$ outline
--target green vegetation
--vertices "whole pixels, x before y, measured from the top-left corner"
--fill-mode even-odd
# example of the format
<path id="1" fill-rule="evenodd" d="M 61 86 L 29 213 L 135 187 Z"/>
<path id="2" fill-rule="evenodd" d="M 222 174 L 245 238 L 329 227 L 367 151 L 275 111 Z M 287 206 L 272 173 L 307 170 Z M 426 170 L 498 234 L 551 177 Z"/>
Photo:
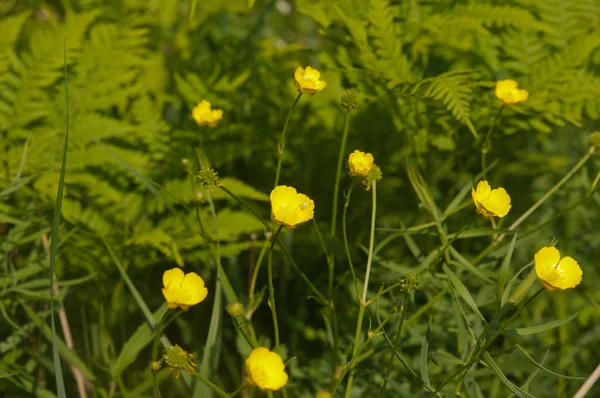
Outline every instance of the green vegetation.
<path id="1" fill-rule="evenodd" d="M 0 0 L 0 393 L 7 397 L 153 397 L 179 397 L 268 396 L 249 384 L 245 361 L 254 345 L 280 351 L 289 377 L 286 388 L 269 394 L 275 397 L 314 397 L 318 391 L 331 391 L 334 397 L 572 397 L 596 367 L 600 357 L 600 139 L 600 99 L 600 3 L 596 0 L 406 0 Z M 546 291 L 533 270 L 534 256 L 543 246 L 554 246 L 581 266 L 584 280 L 572 290 Z M 169 310 L 161 290 L 164 271 L 178 267 L 201 276 L 209 289 L 207 298 L 187 311 Z M 291 229 L 275 226 L 269 200 L 277 174 L 280 185 L 292 186 L 315 202 L 314 218 Z M 505 217 L 478 216 L 470 192 L 482 179 L 509 192 L 512 206 Z M 371 153 L 384 178 L 364 184 L 350 176 L 347 158 L 356 149 Z M 326 88 L 298 96 L 293 71 L 308 65 L 319 70 Z M 497 80 L 512 79 L 530 94 L 525 101 L 505 106 L 494 94 Z M 197 125 L 191 110 L 203 99 L 224 114 L 214 127 Z M 198 366 L 175 380 L 167 364 L 191 362 Z M 195 355 L 192 360 L 175 347 L 159 362 L 171 344 Z M 600 396 L 600 383 L 587 396 Z"/>

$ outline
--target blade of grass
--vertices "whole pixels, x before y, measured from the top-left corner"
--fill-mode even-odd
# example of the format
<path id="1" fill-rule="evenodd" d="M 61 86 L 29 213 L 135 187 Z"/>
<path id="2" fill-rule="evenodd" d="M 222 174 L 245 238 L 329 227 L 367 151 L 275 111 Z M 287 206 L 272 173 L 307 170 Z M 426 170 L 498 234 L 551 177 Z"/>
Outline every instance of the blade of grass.
<path id="1" fill-rule="evenodd" d="M 448 277 L 450 282 L 455 290 L 479 317 L 485 322 L 487 322 L 479 310 L 474 300 L 469 292 L 465 286 L 455 274 L 444 264 L 443 269 Z"/>
<path id="2" fill-rule="evenodd" d="M 579 314 L 575 313 L 567 317 L 549 322 L 540 325 L 529 327 L 523 328 L 507 329 L 505 332 L 509 335 L 518 335 L 523 336 L 535 334 L 539 333 L 555 328 L 572 320 Z"/>
<path id="3" fill-rule="evenodd" d="M 64 77 L 65 81 L 65 123 L 66 127 L 58 189 L 54 209 L 52 228 L 49 265 L 50 277 L 50 292 L 54 292 L 55 267 L 58 237 L 58 232 L 60 225 L 61 213 L 65 179 L 69 129 L 69 107 L 68 80 L 66 56 L 66 37 L 63 44 Z M 50 299 L 51 317 L 52 347 L 53 356 L 53 360 L 57 390 L 57 394 L 59 398 L 66 398 L 66 394 L 59 352 L 59 348 L 56 333 L 54 300 Z"/>
<path id="4" fill-rule="evenodd" d="M 502 304 L 502 299 L 504 291 L 504 286 L 506 275 L 512 256 L 516 242 L 517 238 L 517 234 L 515 234 L 512 240 L 508 251 L 504 259 L 500 269 L 500 274 L 498 279 L 497 292 L 497 298 L 499 303 L 501 308 Z"/>

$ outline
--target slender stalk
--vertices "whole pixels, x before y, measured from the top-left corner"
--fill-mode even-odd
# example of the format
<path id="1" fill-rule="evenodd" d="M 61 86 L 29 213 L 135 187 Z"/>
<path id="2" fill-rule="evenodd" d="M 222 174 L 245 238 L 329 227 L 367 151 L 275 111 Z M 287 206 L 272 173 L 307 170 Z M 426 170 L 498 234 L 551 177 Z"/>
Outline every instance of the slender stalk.
<path id="1" fill-rule="evenodd" d="M 278 161 L 275 178 L 274 187 L 278 186 L 279 182 L 282 165 L 284 151 L 285 147 L 286 135 L 288 127 L 289 122 L 294 109 L 299 100 L 302 95 L 301 91 L 294 101 L 290 109 L 286 118 L 282 132 L 280 141 L 278 145 Z"/>
<path id="2" fill-rule="evenodd" d="M 233 323 L 236 329 L 252 349 L 256 348 L 258 344 L 257 345 L 256 339 L 252 338 L 243 328 L 240 322 L 239 322 L 237 318 L 233 318 Z"/>
<path id="3" fill-rule="evenodd" d="M 260 253 L 256 264 L 255 265 L 250 286 L 250 290 L 249 297 L 250 301 L 252 301 L 255 295 L 255 291 L 257 279 L 258 278 L 259 270 L 265 255 L 270 245 L 270 239 L 267 239 Z"/>
<path id="4" fill-rule="evenodd" d="M 280 354 L 280 341 L 278 323 L 275 301 L 275 296 L 273 282 L 273 272 L 272 255 L 274 246 L 278 236 L 280 232 L 284 225 L 280 225 L 275 234 L 272 241 L 268 257 L 268 274 L 269 296 L 269 306 L 271 310 L 274 330 L 275 340 L 275 348 L 277 353 Z"/>
<path id="5" fill-rule="evenodd" d="M 491 140 L 494 129 L 505 107 L 506 106 L 502 105 L 495 117 L 492 124 L 485 137 L 481 147 L 481 156 L 482 176 L 485 181 L 486 178 L 486 153 L 490 150 L 491 146 Z"/>
<path id="6" fill-rule="evenodd" d="M 596 382 L 600 377 L 600 363 L 589 377 L 586 380 L 573 397 L 574 398 L 584 398 Z"/>
<path id="7" fill-rule="evenodd" d="M 357 354 L 361 335 L 363 319 L 366 306 L 366 300 L 368 289 L 368 285 L 371 269 L 374 245 L 375 222 L 376 218 L 376 187 L 377 183 L 374 179 L 372 182 L 372 207 L 371 224 L 369 248 L 363 291 L 360 303 L 359 314 L 357 320 L 354 343 L 352 358 L 355 359 Z M 351 390 L 355 373 L 355 369 L 352 369 L 349 376 L 346 391 L 346 398 L 350 397 Z"/>
<path id="8" fill-rule="evenodd" d="M 372 185 L 372 207 L 371 224 L 370 237 L 368 257 L 367 262 L 367 266 L 365 274 L 365 279 L 363 288 L 362 299 L 362 304 L 366 303 L 366 299 L 368 288 L 368 284 L 371 270 L 374 244 L 375 223 L 376 217 L 376 188 L 377 182 L 373 180 Z"/>
<path id="9" fill-rule="evenodd" d="M 380 398 L 384 397 L 388 382 L 390 378 L 394 360 L 395 356 L 395 348 L 391 353 L 388 361 L 389 363 L 384 380 L 381 387 L 380 394 Z M 401 335 L 404 319 L 405 312 L 407 305 L 408 297 L 408 293 L 405 293 L 404 297 L 404 301 L 402 304 L 400 312 L 400 320 L 394 337 L 394 341 L 398 341 Z"/>
<path id="10" fill-rule="evenodd" d="M 153 365 L 157 360 L 158 352 L 158 347 L 162 330 L 167 320 L 171 315 L 172 311 L 168 308 L 162 317 L 156 327 L 152 350 L 152 361 Z M 158 381 L 156 377 L 156 371 L 152 366 L 152 372 L 154 388 L 156 397 L 160 398 L 161 396 L 160 390 L 158 385 Z"/>
<path id="11" fill-rule="evenodd" d="M 353 264 L 349 247 L 348 239 L 347 234 L 347 212 L 353 188 L 353 183 L 346 195 L 343 213 L 342 220 L 342 228 L 344 244 L 347 258 L 354 284 L 356 289 L 357 299 L 360 303 L 360 294 L 358 286 L 358 280 Z"/>
<path id="12" fill-rule="evenodd" d="M 295 271 L 299 274 L 302 279 L 307 285 L 313 294 L 315 298 L 323 304 L 328 306 L 328 301 L 318 289 L 314 285 L 306 275 L 302 272 L 285 245 L 281 242 L 281 238 L 277 236 L 277 240 L 284 253 L 290 262 Z M 265 227 L 268 231 L 273 232 L 271 227 L 253 208 L 224 186 L 219 184 L 218 187 L 227 194 L 252 213 Z"/>
<path id="13" fill-rule="evenodd" d="M 332 213 L 330 236 L 333 240 L 336 234 L 338 206 L 339 188 L 341 178 L 343 161 L 345 157 L 345 150 L 348 133 L 349 130 L 350 112 L 348 111 L 345 118 L 342 139 L 339 153 L 335 179 L 333 196 Z"/>
<path id="14" fill-rule="evenodd" d="M 194 373 L 194 376 L 200 381 L 205 384 L 215 392 L 219 397 L 224 398 L 230 398 L 230 395 L 228 394 L 218 386 L 209 380 L 198 373 Z"/>
<path id="15" fill-rule="evenodd" d="M 514 230 L 551 196 L 575 174 L 587 161 L 595 151 L 596 148 L 592 146 L 564 177 L 558 182 L 541 198 L 516 220 L 513 224 L 508 227 L 508 230 Z M 478 255 L 474 261 L 474 266 L 479 263 L 491 252 L 499 245 L 506 235 L 502 234 L 496 240 L 491 243 Z"/>
<path id="16" fill-rule="evenodd" d="M 574 167 L 556 184 L 541 198 L 533 205 L 518 219 L 510 226 L 507 228 L 510 230 L 514 230 L 518 226 L 526 219 L 540 206 L 551 196 L 579 170 L 587 161 L 594 152 L 596 148 L 592 145 L 586 153 Z"/>

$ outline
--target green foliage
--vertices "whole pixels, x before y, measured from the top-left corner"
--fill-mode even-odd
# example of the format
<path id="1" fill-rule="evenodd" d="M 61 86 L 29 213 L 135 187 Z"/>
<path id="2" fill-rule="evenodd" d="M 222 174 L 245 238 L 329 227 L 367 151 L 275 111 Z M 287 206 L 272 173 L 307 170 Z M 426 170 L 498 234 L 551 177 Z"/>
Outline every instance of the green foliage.
<path id="1" fill-rule="evenodd" d="M 148 371 L 155 326 L 166 310 L 161 290 L 161 273 L 176 266 L 202 275 L 210 292 L 206 301 L 189 309 L 167 327 L 161 345 L 178 344 L 194 354 L 204 376 L 231 393 L 244 382 L 243 360 L 250 350 L 224 311 L 226 304 L 237 300 L 247 309 L 241 326 L 255 333 L 259 344 L 272 348 L 274 337 L 266 290 L 266 267 L 272 232 L 257 217 L 267 220 L 280 131 L 296 94 L 292 73 L 298 65 L 318 68 L 328 87 L 315 95 L 303 95 L 291 116 L 280 181 L 314 198 L 316 223 L 283 230 L 273 252 L 273 265 L 282 351 L 289 375 L 288 397 L 310 397 L 339 383 L 335 396 L 343 396 L 350 366 L 356 365 L 353 387 L 354 396 L 379 396 L 385 379 L 385 396 L 433 396 L 452 396 L 456 390 L 463 396 L 571 397 L 598 362 L 598 263 L 600 252 L 599 150 L 522 223 L 510 225 L 554 186 L 589 149 L 589 135 L 600 128 L 600 3 L 595 0 L 392 1 L 388 0 L 230 0 L 53 0 L 0 2 L 0 380 L 0 390 L 8 396 L 56 397 L 49 300 L 68 318 L 56 323 L 56 339 L 68 396 L 77 396 L 76 367 L 96 397 L 152 396 L 152 374 Z M 357 336 L 368 348 L 351 364 L 358 306 L 341 230 L 330 236 L 332 186 L 345 114 L 339 99 L 346 88 L 358 92 L 358 106 L 351 111 L 346 155 L 355 149 L 371 152 L 384 177 L 377 185 L 375 248 L 363 326 Z M 537 281 L 528 277 L 535 251 L 554 243 L 583 267 L 583 282 L 578 288 L 528 300 Z M 356 183 L 346 212 L 348 248 L 362 290 L 369 239 L 370 196 Z M 483 177 L 510 192 L 513 208 L 498 224 L 474 216 L 469 190 Z M 493 94 L 496 80 L 513 79 L 530 94 L 527 102 L 505 107 L 492 131 L 487 171 L 483 174 L 480 148 L 502 104 Z M 209 389 L 185 373 L 175 381 L 163 370 L 157 373 L 164 397 L 210 396 Z M 60 229 L 53 222 L 65 134 L 64 41 L 69 82 L 69 141 Z M 190 111 L 202 99 L 225 112 L 216 128 L 198 127 Z M 218 173 L 218 183 L 243 201 L 239 203 L 217 186 L 206 188 L 196 178 L 201 165 Z M 409 272 L 418 274 L 419 288 L 408 295 L 399 289 L 384 292 Z M 57 294 L 49 295 L 48 258 L 52 242 L 56 245 Z M 306 280 L 327 299 L 331 292 L 335 311 L 319 302 Z M 343 169 L 340 199 L 352 183 Z M 255 291 L 249 286 L 259 263 Z M 470 370 L 448 380 L 465 366 Z M 71 330 L 72 348 L 64 331 Z M 503 325 L 518 310 L 519 317 Z"/>

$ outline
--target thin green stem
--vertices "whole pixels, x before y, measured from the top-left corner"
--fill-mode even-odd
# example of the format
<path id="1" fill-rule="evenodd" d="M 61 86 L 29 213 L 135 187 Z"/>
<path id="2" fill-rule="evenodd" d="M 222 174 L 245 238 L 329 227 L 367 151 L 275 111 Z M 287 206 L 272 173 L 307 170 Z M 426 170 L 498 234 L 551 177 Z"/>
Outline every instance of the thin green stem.
<path id="1" fill-rule="evenodd" d="M 345 157 L 345 150 L 346 144 L 349 128 L 350 116 L 350 112 L 347 112 L 345 118 L 342 139 L 340 146 L 334 186 L 331 225 L 330 236 L 332 239 L 336 236 L 337 219 L 339 188 L 341 178 L 343 161 Z"/>
<path id="2" fill-rule="evenodd" d="M 232 320 L 234 325 L 236 329 L 252 349 L 257 348 L 258 344 L 255 338 L 251 337 L 244 329 L 238 319 L 234 317 Z"/>
<path id="3" fill-rule="evenodd" d="M 258 278 L 259 270 L 265 255 L 270 245 L 270 239 L 267 239 L 264 244 L 259 255 L 257 262 L 254 268 L 250 286 L 250 290 L 249 297 L 250 301 L 252 301 L 255 295 L 255 291 L 257 279 Z"/>
<path id="4" fill-rule="evenodd" d="M 518 219 L 510 226 L 508 228 L 509 230 L 513 230 L 517 227 L 526 219 L 540 206 L 551 196 L 579 170 L 587 161 L 594 152 L 596 148 L 592 146 L 574 167 L 556 184 L 541 198 L 533 205 Z"/>
<path id="5" fill-rule="evenodd" d="M 278 145 L 278 162 L 276 172 L 274 187 L 278 186 L 279 182 L 282 165 L 283 160 L 283 156 L 285 148 L 286 135 L 288 127 L 289 122 L 294 109 L 299 100 L 302 95 L 301 91 L 294 101 L 290 109 L 286 118 L 282 132 L 280 141 Z"/>
<path id="6" fill-rule="evenodd" d="M 450 291 L 450 286 L 446 286 L 443 290 L 436 294 L 434 297 L 427 301 L 427 303 L 419 308 L 415 313 L 406 320 L 405 325 L 410 325 L 415 321 L 424 313 L 428 310 L 434 305 Z"/>
<path id="7" fill-rule="evenodd" d="M 162 317 L 159 322 L 155 330 L 155 335 L 153 340 L 152 355 L 152 364 L 157 362 L 158 351 L 158 347 L 162 330 L 167 320 L 171 315 L 172 311 L 168 308 Z M 161 393 L 158 385 L 158 381 L 156 375 L 156 371 L 153 365 L 152 368 L 152 372 L 154 388 L 155 392 L 155 396 L 159 398 L 161 397 Z"/>
<path id="8" fill-rule="evenodd" d="M 394 360 L 395 356 L 395 348 L 391 353 L 388 362 L 388 366 L 384 380 L 381 387 L 380 394 L 380 398 L 384 398 L 386 388 L 390 378 Z M 404 319 L 405 312 L 407 305 L 408 297 L 408 293 L 405 293 L 403 302 L 401 307 L 400 314 L 400 320 L 394 337 L 394 341 L 398 342 L 401 335 Z"/>
<path id="9" fill-rule="evenodd" d="M 275 340 L 275 348 L 277 353 L 280 354 L 280 341 L 278 323 L 275 300 L 275 296 L 273 282 L 273 271 L 272 256 L 275 243 L 279 234 L 283 227 L 281 224 L 275 233 L 272 242 L 268 256 L 268 275 L 269 297 L 269 306 L 271 310 L 274 330 Z"/>
<path id="10" fill-rule="evenodd" d="M 508 230 L 514 230 L 551 196 L 575 174 L 587 161 L 595 151 L 596 148 L 592 146 L 590 148 L 573 168 L 542 197 L 524 213 L 511 225 L 508 228 Z M 478 255 L 474 261 L 474 265 L 476 265 L 480 262 L 501 243 L 505 236 L 504 234 L 499 236 L 496 240 L 491 243 Z"/>
<path id="11" fill-rule="evenodd" d="M 369 247 L 366 271 L 365 272 L 365 277 L 362 296 L 360 304 L 359 314 L 357 320 L 352 358 L 355 359 L 357 354 L 361 335 L 363 319 L 366 306 L 366 300 L 368 289 L 368 284 L 371 270 L 374 244 L 375 223 L 376 217 L 376 190 L 377 182 L 372 180 L 372 204 L 371 225 Z M 353 382 L 355 372 L 355 368 L 351 370 L 348 380 L 346 391 L 346 398 L 349 398 Z"/>
<path id="12" fill-rule="evenodd" d="M 225 391 L 215 384 L 213 383 L 209 380 L 198 373 L 194 373 L 194 376 L 200 381 L 205 384 L 215 392 L 219 397 L 226 398 L 230 398 L 230 395 L 225 392 Z"/>
<path id="13" fill-rule="evenodd" d="M 482 176 L 485 181 L 486 178 L 486 156 L 487 152 L 491 149 L 491 140 L 493 132 L 502 113 L 505 107 L 506 106 L 502 105 L 495 117 L 492 124 L 485 137 L 482 144 L 481 149 L 481 156 Z"/>
<path id="14" fill-rule="evenodd" d="M 358 280 L 353 264 L 352 260 L 348 241 L 347 230 L 347 213 L 353 188 L 353 183 L 345 196 L 345 200 L 343 213 L 342 220 L 342 227 L 343 237 L 346 254 L 354 285 L 356 289 L 357 299 L 360 303 L 360 294 L 358 286 Z"/>
<path id="15" fill-rule="evenodd" d="M 277 237 L 278 242 L 284 253 L 290 262 L 295 271 L 299 274 L 302 279 L 307 285 L 316 299 L 325 305 L 328 305 L 328 301 L 318 289 L 314 285 L 310 280 L 300 269 L 287 248 L 281 241 L 281 237 Z M 218 187 L 227 194 L 252 213 L 265 227 L 268 231 L 273 232 L 271 226 L 253 208 L 224 186 L 219 183 Z"/>

